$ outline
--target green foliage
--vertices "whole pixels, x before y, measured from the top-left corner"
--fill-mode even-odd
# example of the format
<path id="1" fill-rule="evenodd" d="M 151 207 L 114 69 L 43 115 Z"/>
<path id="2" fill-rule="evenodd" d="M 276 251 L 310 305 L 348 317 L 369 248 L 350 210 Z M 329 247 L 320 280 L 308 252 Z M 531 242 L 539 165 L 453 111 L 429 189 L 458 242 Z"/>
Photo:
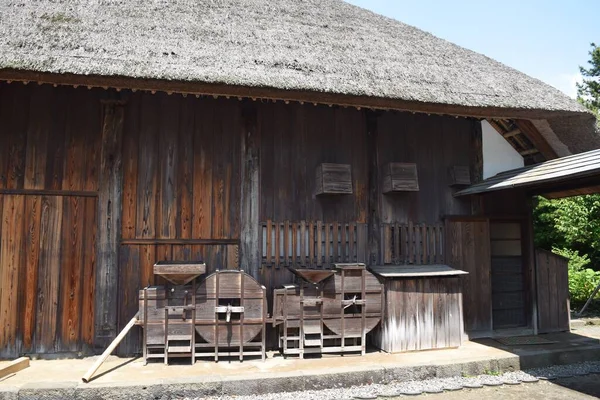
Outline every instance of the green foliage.
<path id="1" fill-rule="evenodd" d="M 547 249 L 557 248 L 575 250 L 584 255 L 588 255 L 593 265 L 600 265 L 600 194 L 595 194 L 561 199 L 551 200 L 539 197 L 537 205 L 534 210 L 535 246 Z"/>
<path id="2" fill-rule="evenodd" d="M 569 279 L 569 290 L 572 304 L 579 305 L 585 303 L 596 287 L 600 282 L 600 272 L 585 267 L 590 264 L 590 259 L 585 255 L 580 255 L 578 251 L 554 248 L 552 251 L 557 254 L 569 259 L 568 269 Z"/>
<path id="3" fill-rule="evenodd" d="M 600 47 L 593 43 L 591 43 L 592 50 L 589 53 L 590 59 L 587 63 L 591 66 L 588 68 L 580 67 L 580 71 L 583 77 L 583 81 L 581 84 L 577 84 L 578 95 L 578 99 L 583 105 L 589 109 L 596 115 L 598 128 L 600 129 Z"/>

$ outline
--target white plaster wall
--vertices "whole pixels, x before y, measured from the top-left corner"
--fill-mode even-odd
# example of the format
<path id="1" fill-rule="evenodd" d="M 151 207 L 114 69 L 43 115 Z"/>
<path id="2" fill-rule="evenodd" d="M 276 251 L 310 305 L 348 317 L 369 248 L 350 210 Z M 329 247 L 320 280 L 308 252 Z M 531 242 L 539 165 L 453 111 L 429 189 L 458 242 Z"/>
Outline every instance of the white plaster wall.
<path id="1" fill-rule="evenodd" d="M 495 130 L 487 121 L 483 120 L 482 123 L 483 163 L 483 178 L 485 179 L 495 175 L 500 172 L 522 167 L 524 166 L 523 157 Z"/>

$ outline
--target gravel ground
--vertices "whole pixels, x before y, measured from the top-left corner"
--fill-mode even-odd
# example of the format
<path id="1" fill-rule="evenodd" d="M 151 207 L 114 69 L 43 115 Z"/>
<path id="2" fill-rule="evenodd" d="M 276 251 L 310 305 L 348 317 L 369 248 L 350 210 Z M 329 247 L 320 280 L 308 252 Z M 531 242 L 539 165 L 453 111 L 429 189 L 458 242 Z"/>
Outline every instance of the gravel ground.
<path id="1" fill-rule="evenodd" d="M 476 376 L 463 376 L 448 378 L 437 378 L 420 381 L 394 382 L 384 385 L 377 384 L 315 391 L 307 391 L 248 396 L 233 396 L 211 397 L 210 400 L 256 400 L 260 399 L 269 400 L 319 400 L 328 399 L 332 400 L 361 399 L 392 398 L 400 396 L 427 394 L 458 391 L 464 388 L 471 389 L 485 387 L 493 387 L 508 386 L 538 382 L 538 380 L 551 380 L 582 376 L 589 374 L 600 374 L 600 361 L 548 367 L 521 371 L 508 372 L 501 374 L 493 373 Z"/>

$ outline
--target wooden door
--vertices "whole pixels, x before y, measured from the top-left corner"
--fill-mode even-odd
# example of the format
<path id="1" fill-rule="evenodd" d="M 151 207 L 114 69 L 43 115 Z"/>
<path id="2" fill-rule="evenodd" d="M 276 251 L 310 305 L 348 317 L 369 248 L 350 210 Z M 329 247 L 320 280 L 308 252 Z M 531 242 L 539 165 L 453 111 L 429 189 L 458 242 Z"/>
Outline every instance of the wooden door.
<path id="1" fill-rule="evenodd" d="M 94 280 L 96 257 L 96 197 L 29 195 L 0 195 L 0 358 L 12 358 L 24 354 L 89 353 L 94 333 Z"/>
<path id="2" fill-rule="evenodd" d="M 487 219 L 476 219 L 467 217 L 463 219 L 452 219 L 446 221 L 446 261 L 451 266 L 469 273 L 461 277 L 463 296 L 464 322 L 465 330 L 472 336 L 479 336 L 490 332 L 492 328 L 491 266 L 489 223 Z"/>
<path id="3" fill-rule="evenodd" d="M 490 228 L 492 285 L 492 303 L 493 325 L 494 330 L 500 329 L 524 327 L 528 325 L 527 319 L 526 296 L 526 281 L 524 265 L 522 234 L 522 224 L 518 221 L 490 221 Z"/>
<path id="4" fill-rule="evenodd" d="M 545 250 L 536 249 L 537 270 L 538 322 L 539 333 L 544 333 L 562 331 L 568 331 L 570 328 L 570 308 L 568 282 L 568 259 L 553 253 Z"/>

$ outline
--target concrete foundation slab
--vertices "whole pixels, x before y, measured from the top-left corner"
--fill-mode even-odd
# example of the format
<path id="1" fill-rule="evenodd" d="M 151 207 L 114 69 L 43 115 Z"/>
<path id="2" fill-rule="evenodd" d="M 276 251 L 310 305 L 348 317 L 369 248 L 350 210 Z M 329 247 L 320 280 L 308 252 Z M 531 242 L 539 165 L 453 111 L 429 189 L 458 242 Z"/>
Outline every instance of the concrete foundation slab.
<path id="1" fill-rule="evenodd" d="M 556 343 L 539 345 L 505 346 L 492 339 L 470 341 L 456 349 L 394 354 L 372 351 L 363 356 L 325 356 L 321 358 L 284 358 L 277 355 L 263 362 L 259 360 L 199 362 L 192 366 L 186 362 L 167 366 L 157 362 L 144 366 L 141 359 L 126 359 L 110 357 L 89 384 L 81 383 L 81 377 L 97 358 L 64 360 L 32 360 L 30 367 L 0 382 L 0 399 L 59 398 L 77 397 L 83 399 L 173 398 L 257 394 L 324 389 L 400 381 L 482 374 L 491 371 L 503 372 L 535 367 L 600 359 L 600 326 L 595 332 L 550 334 L 544 336 Z"/>

